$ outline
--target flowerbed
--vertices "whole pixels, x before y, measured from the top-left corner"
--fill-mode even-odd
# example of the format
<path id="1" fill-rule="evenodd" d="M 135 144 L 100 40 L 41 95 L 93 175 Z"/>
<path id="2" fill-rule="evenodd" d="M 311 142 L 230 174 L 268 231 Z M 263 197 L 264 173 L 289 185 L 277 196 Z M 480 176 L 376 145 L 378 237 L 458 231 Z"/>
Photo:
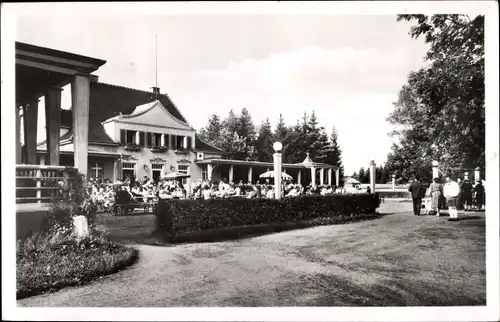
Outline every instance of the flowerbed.
<path id="1" fill-rule="evenodd" d="M 71 229 L 57 226 L 45 233 L 41 232 L 35 233 L 23 240 L 18 241 L 16 250 L 17 260 L 17 268 L 16 272 L 17 282 L 17 299 L 23 298 L 49 291 L 54 291 L 66 286 L 80 285 L 104 275 L 112 274 L 135 262 L 138 255 L 136 250 L 126 246 L 113 244 L 102 233 L 94 231 L 88 238 L 78 240 L 73 234 Z"/>
<path id="2" fill-rule="evenodd" d="M 341 223 L 351 221 L 370 213 L 374 213 L 380 204 L 380 200 L 377 194 L 357 194 L 353 195 L 308 196 L 293 198 L 286 198 L 281 200 L 259 199 L 239 199 L 187 200 L 176 200 L 160 201 L 156 214 L 156 233 L 183 234 L 212 229 L 277 223 L 286 222 L 290 223 L 308 221 L 316 218 L 320 224 L 322 218 L 335 218 L 335 223 Z"/>

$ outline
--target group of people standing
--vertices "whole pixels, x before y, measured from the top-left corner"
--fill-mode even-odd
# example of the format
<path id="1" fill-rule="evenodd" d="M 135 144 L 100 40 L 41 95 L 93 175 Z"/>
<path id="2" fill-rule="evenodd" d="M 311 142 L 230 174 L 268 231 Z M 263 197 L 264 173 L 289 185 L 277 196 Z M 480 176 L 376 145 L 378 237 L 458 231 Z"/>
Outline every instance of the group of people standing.
<path id="1" fill-rule="evenodd" d="M 476 207 L 477 211 L 480 211 L 484 203 L 484 199 L 485 191 L 481 181 L 479 179 L 474 186 L 467 178 L 462 182 L 458 179 L 457 181 L 452 180 L 451 176 L 446 176 L 444 185 L 438 178 L 434 178 L 432 184 L 428 187 L 416 179 L 412 180 L 408 190 L 412 193 L 413 207 L 414 215 L 420 215 L 422 202 L 422 198 L 428 194 L 431 198 L 430 210 L 438 217 L 440 216 L 440 210 L 444 208 L 444 204 L 446 204 L 450 216 L 449 221 L 458 221 L 458 210 L 471 211 L 472 207 Z"/>

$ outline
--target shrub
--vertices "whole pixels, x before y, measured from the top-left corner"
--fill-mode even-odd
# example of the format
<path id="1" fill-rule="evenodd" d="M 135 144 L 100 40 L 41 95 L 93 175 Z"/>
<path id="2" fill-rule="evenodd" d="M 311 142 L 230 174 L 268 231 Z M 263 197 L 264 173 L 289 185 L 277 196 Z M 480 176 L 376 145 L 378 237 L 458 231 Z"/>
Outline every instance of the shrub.
<path id="1" fill-rule="evenodd" d="M 42 292 L 56 290 L 64 286 L 79 285 L 104 275 L 113 273 L 135 262 L 138 254 L 136 250 L 128 247 L 111 243 L 102 232 L 93 231 L 89 237 L 79 240 L 74 237 L 72 229 L 55 224 L 48 232 L 36 232 L 25 239 L 17 241 L 17 268 L 16 273 L 17 281 L 17 297 L 22 298 L 38 294 Z"/>
<path id="2" fill-rule="evenodd" d="M 199 200 L 161 200 L 156 212 L 156 232 L 164 234 L 180 234 L 219 228 L 224 228 L 251 225 L 285 222 L 295 222 L 307 220 L 326 218 L 338 218 L 339 223 L 351 220 L 368 213 L 374 213 L 380 204 L 379 196 L 375 194 L 356 194 L 354 195 L 307 196 L 293 198 L 286 198 L 281 200 L 271 199 L 246 199 L 242 198 Z"/>

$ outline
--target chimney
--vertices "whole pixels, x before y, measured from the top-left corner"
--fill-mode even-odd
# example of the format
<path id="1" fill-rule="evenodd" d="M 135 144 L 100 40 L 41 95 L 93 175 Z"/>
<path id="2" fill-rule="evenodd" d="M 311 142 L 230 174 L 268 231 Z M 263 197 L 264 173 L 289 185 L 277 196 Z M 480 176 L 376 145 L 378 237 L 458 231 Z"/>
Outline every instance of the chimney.
<path id="1" fill-rule="evenodd" d="M 160 88 L 158 87 L 152 87 L 153 93 L 155 97 L 159 96 L 160 94 Z"/>

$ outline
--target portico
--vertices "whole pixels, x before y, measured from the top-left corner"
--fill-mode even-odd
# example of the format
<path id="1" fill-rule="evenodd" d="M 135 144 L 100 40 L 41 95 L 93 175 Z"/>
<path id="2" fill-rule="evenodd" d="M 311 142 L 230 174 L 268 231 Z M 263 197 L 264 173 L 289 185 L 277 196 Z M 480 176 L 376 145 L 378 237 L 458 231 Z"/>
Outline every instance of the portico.
<path id="1" fill-rule="evenodd" d="M 74 164 L 80 173 L 87 174 L 89 109 L 90 93 L 90 82 L 96 77 L 90 74 L 95 71 L 106 62 L 98 59 L 24 43 L 16 42 L 16 136 L 16 164 L 37 164 L 37 138 L 38 112 L 40 98 L 44 97 L 45 103 L 46 134 L 47 156 L 45 164 L 53 166 L 59 165 L 59 150 L 61 98 L 62 87 L 71 84 L 71 107 L 73 120 L 72 137 L 75 154 Z M 20 126 L 21 110 L 23 119 L 24 143 L 24 149 L 22 149 L 20 139 Z"/>
<path id="2" fill-rule="evenodd" d="M 241 160 L 219 159 L 207 159 L 194 162 L 202 168 L 202 172 L 206 173 L 205 179 L 211 181 L 224 181 L 237 183 L 241 181 L 248 183 L 257 183 L 260 175 L 265 172 L 273 169 L 273 162 L 265 162 Z M 308 154 L 305 160 L 301 163 L 282 163 L 282 171 L 292 176 L 294 182 L 304 185 L 310 184 L 311 186 L 324 185 L 339 185 L 339 168 L 335 166 L 323 163 L 313 162 Z M 333 179 L 333 170 L 335 170 L 335 182 Z"/>

